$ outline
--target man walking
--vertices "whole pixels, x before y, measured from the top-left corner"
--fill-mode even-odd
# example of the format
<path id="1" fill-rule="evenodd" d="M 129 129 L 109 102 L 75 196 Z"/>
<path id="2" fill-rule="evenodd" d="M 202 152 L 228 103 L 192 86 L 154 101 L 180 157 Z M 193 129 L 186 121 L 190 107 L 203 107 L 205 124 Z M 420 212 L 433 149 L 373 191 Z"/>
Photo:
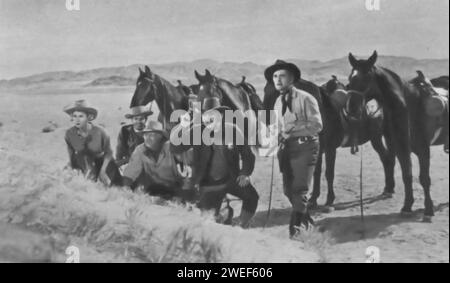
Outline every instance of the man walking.
<path id="1" fill-rule="evenodd" d="M 308 202 L 307 196 L 311 188 L 313 176 L 319 152 L 319 135 L 323 126 L 320 111 L 317 101 L 312 95 L 293 86 L 294 82 L 300 79 L 301 72 L 296 65 L 279 60 L 273 65 L 266 69 L 265 74 L 266 80 L 274 85 L 276 89 L 281 94 L 278 98 L 275 104 L 275 110 L 278 115 L 278 121 L 280 128 L 280 149 L 278 154 L 280 169 L 283 175 L 283 182 L 284 192 L 291 204 L 293 209 L 291 215 L 289 230 L 290 238 L 294 237 L 300 230 L 302 223 L 307 228 L 313 222 L 307 208 Z"/>

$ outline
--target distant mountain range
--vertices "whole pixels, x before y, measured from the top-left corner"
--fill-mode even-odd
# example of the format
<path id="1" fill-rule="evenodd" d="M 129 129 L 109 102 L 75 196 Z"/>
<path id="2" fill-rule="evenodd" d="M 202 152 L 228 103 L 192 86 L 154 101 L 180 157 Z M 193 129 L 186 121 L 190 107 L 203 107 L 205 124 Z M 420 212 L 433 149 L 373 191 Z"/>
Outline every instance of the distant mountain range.
<path id="1" fill-rule="evenodd" d="M 0 90 L 59 89 L 79 89 L 121 87 L 131 87 L 135 84 L 138 73 L 138 68 L 145 66 L 136 64 L 122 67 L 101 68 L 75 72 L 71 71 L 48 72 L 9 80 L 0 80 Z M 189 62 L 180 62 L 156 65 L 149 64 L 150 68 L 156 73 L 175 84 L 177 80 L 181 80 L 187 85 L 196 83 L 194 76 L 194 69 L 202 73 L 208 68 L 213 74 L 234 82 L 240 81 L 241 77 L 246 76 L 249 82 L 260 88 L 265 84 L 263 73 L 267 66 L 260 65 L 250 62 L 239 63 L 231 62 L 219 62 L 214 60 L 205 59 Z M 430 78 L 449 74 L 449 59 L 417 59 L 405 57 L 380 56 L 378 64 L 396 72 L 401 76 L 407 79 L 414 77 L 416 70 L 421 70 Z M 348 59 L 346 57 L 325 62 L 309 60 L 286 59 L 298 65 L 302 71 L 303 77 L 319 84 L 328 81 L 331 75 L 335 75 L 345 82 L 351 70 Z"/>

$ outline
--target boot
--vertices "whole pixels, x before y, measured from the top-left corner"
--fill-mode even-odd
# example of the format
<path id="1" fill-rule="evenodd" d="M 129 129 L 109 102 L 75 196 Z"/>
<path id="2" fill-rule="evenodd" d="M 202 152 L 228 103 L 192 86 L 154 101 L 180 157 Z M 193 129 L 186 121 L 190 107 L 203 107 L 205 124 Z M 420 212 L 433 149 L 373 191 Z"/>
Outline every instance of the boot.
<path id="1" fill-rule="evenodd" d="M 237 226 L 239 226 L 244 229 L 248 229 L 250 225 L 252 219 L 254 215 L 254 213 L 251 213 L 244 210 L 242 210 L 239 219 L 235 224 Z"/>
<path id="2" fill-rule="evenodd" d="M 299 232 L 299 229 L 301 224 L 302 214 L 294 211 L 291 213 L 291 217 L 289 227 L 289 231 L 290 239 L 293 239 L 295 235 Z"/>

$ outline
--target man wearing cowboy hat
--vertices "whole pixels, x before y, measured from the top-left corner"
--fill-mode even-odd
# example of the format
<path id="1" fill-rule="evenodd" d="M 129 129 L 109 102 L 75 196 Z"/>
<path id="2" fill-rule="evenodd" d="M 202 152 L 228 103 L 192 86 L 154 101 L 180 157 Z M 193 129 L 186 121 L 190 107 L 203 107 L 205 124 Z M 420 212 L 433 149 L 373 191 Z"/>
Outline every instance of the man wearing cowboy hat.
<path id="1" fill-rule="evenodd" d="M 158 196 L 168 199 L 178 198 L 185 199 L 190 199 L 189 193 L 185 188 L 186 175 L 180 171 L 179 165 L 177 157 L 171 151 L 169 139 L 169 135 L 160 122 L 151 120 L 148 120 L 146 126 L 142 131 L 144 140 L 143 144 L 137 146 L 132 155 L 128 164 L 125 169 L 123 174 L 124 186 L 134 189 L 131 185 L 144 173 L 146 186 L 144 190 L 151 195 Z"/>
<path id="2" fill-rule="evenodd" d="M 223 139 L 221 144 L 203 145 L 199 147 L 194 147 L 193 184 L 197 184 L 200 189 L 199 208 L 206 210 L 214 210 L 217 217 L 222 203 L 227 193 L 242 199 L 242 207 L 240 216 L 237 224 L 244 228 L 247 228 L 256 211 L 259 198 L 257 191 L 250 182 L 250 177 L 253 172 L 255 163 L 255 157 L 248 145 L 228 145 L 224 144 Z M 223 120 L 223 111 L 230 109 L 221 105 L 219 98 L 215 97 L 209 97 L 204 99 L 202 106 L 202 115 L 203 127 L 215 132 L 222 130 L 222 133 L 227 133 L 226 127 L 233 127 L 236 137 L 239 133 L 239 131 L 234 125 L 226 123 L 222 124 Z M 225 139 L 224 134 L 221 138 Z M 242 166 L 239 165 L 242 160 Z"/>
<path id="3" fill-rule="evenodd" d="M 116 150 L 116 160 L 118 165 L 121 166 L 128 163 L 130 158 L 136 147 L 144 142 L 142 132 L 149 116 L 154 113 L 145 106 L 139 106 L 130 108 L 131 113 L 125 115 L 125 118 L 132 120 L 132 125 L 126 125 L 122 127 L 119 134 L 118 139 Z"/>
<path id="4" fill-rule="evenodd" d="M 265 77 L 269 83 L 273 83 L 275 89 L 281 93 L 275 104 L 275 109 L 278 115 L 278 122 L 280 126 L 280 140 L 281 142 L 279 154 L 280 169 L 283 175 L 283 180 L 284 192 L 291 203 L 293 208 L 289 228 L 289 233 L 291 237 L 295 236 L 302 224 L 308 228 L 309 224 L 313 223 L 308 211 L 307 204 L 308 201 L 307 196 L 310 191 L 314 171 L 318 156 L 319 148 L 319 140 L 318 136 L 322 129 L 322 121 L 318 103 L 316 99 L 309 93 L 298 89 L 293 86 L 294 82 L 300 80 L 301 73 L 297 66 L 291 63 L 278 60 L 276 63 L 265 70 Z"/>
<path id="5" fill-rule="evenodd" d="M 103 128 L 97 126 L 92 122 L 97 118 L 98 111 L 85 100 L 78 100 L 64 108 L 64 112 L 70 116 L 74 126 L 66 131 L 65 138 L 69 155 L 70 161 L 69 167 L 73 169 L 81 170 L 87 177 L 93 180 L 99 180 L 108 185 L 122 185 L 122 179 L 116 164 L 114 161 L 109 136 Z"/>

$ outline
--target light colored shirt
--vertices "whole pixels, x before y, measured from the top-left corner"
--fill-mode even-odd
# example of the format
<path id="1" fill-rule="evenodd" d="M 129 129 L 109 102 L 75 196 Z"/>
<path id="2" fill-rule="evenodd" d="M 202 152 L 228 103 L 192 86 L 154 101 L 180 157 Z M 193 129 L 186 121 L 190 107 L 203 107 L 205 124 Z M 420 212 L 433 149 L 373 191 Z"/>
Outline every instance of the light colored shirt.
<path id="1" fill-rule="evenodd" d="M 152 183 L 163 185 L 167 187 L 175 187 L 181 184 L 182 178 L 178 171 L 174 156 L 170 150 L 170 142 L 168 141 L 163 146 L 157 160 L 156 161 L 152 155 L 144 144 L 137 146 L 131 157 L 129 164 L 125 168 L 123 175 L 126 178 L 128 178 L 134 182 L 143 173 L 150 179 Z"/>
<path id="2" fill-rule="evenodd" d="M 293 87 L 292 86 L 286 95 L 292 95 L 292 101 L 291 103 L 292 113 L 288 107 L 283 117 L 282 110 L 282 104 L 283 95 L 278 97 L 274 108 L 278 115 L 279 126 L 280 132 L 285 139 L 300 137 L 317 136 L 322 131 L 323 125 L 318 103 L 316 99 L 311 94 Z"/>

